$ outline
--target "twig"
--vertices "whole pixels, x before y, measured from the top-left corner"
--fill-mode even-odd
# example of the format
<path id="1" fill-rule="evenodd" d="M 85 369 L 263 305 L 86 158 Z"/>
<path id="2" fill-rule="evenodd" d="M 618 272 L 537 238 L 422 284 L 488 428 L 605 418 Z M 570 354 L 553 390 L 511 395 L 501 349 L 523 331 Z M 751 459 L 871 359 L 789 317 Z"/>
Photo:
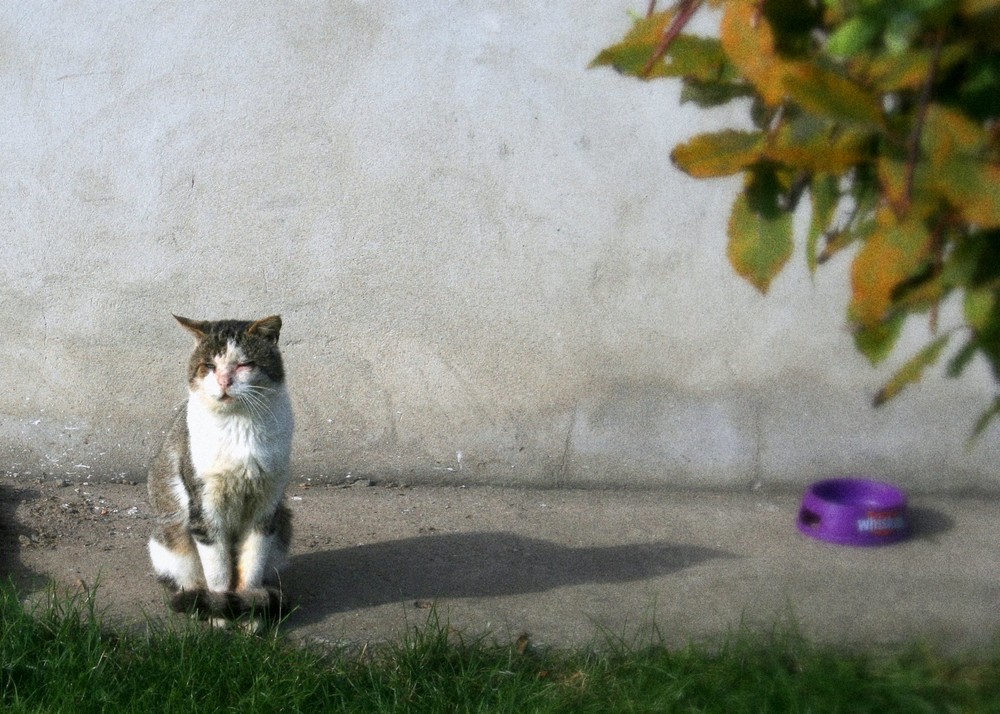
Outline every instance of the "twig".
<path id="1" fill-rule="evenodd" d="M 652 55 L 639 74 L 640 78 L 648 78 L 656 62 L 662 59 L 673 42 L 700 7 L 702 0 L 680 0 L 677 13 L 670 24 L 665 30 Z M 650 0 L 650 10 L 655 6 L 655 0 Z"/>
<path id="2" fill-rule="evenodd" d="M 950 227 L 950 222 L 948 217 L 944 217 L 936 226 L 932 235 L 933 271 L 932 275 L 936 277 L 943 271 L 944 265 L 944 253 L 947 246 L 947 241 L 946 234 Z M 940 298 L 934 302 L 929 312 L 929 327 L 932 334 L 936 334 L 938 330 L 940 303 Z"/>
<path id="3" fill-rule="evenodd" d="M 930 103 L 932 89 L 937 77 L 945 32 L 942 28 L 938 33 L 934 45 L 931 65 L 920 94 L 916 119 L 907 142 L 907 162 L 905 180 L 905 191 L 900 213 L 906 213 L 911 205 L 914 188 L 916 168 L 919 158 L 921 137 Z"/>

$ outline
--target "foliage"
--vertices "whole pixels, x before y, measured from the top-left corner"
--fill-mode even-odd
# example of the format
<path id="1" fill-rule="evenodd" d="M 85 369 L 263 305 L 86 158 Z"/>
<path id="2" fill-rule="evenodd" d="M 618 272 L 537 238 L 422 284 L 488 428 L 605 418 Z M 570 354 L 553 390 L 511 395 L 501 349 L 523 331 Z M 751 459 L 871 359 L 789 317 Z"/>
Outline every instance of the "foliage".
<path id="1" fill-rule="evenodd" d="M 735 271 L 764 293 L 794 251 L 792 214 L 806 193 L 811 199 L 811 216 L 804 243 L 809 270 L 852 247 L 850 318 L 857 348 L 876 364 L 891 352 L 909 315 L 927 314 L 934 339 L 905 363 L 874 399 L 878 406 L 921 377 L 954 336 L 962 340 L 946 371 L 957 377 L 977 354 L 985 358 L 1000 383 L 1000 123 L 1000 0 L 683 0 L 661 12 L 651 0 L 646 16 L 637 19 L 622 41 L 602 51 L 593 62 L 642 79 L 679 78 L 683 83 L 681 99 L 707 109 L 739 100 L 749 109 L 747 126 L 698 135 L 672 150 L 674 165 L 697 179 L 743 175 L 743 188 L 734 203 L 728 226 L 728 257 Z M 944 330 L 938 327 L 938 305 L 952 293 L 964 299 L 964 323 Z M 721 18 L 716 38 L 684 33 L 689 22 L 707 4 Z M 1000 408 L 1000 395 L 977 425 L 977 433 Z"/>

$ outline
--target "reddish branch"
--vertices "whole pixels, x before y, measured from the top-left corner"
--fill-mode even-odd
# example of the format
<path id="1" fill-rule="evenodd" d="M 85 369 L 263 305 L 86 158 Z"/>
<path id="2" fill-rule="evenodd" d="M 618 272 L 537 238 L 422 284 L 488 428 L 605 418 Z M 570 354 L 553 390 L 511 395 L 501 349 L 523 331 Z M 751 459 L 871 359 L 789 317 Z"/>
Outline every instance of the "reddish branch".
<path id="1" fill-rule="evenodd" d="M 915 122 L 907 142 L 907 160 L 905 180 L 905 191 L 900 213 L 905 213 L 911 205 L 915 182 L 916 167 L 919 160 L 921 138 L 927 113 L 929 108 L 932 88 L 936 81 L 940 63 L 941 52 L 945 33 L 942 29 L 937 35 L 934 46 L 931 64 L 920 94 Z"/>
<path id="2" fill-rule="evenodd" d="M 700 7 L 702 0 L 681 0 L 677 7 L 677 13 L 664 32 L 652 55 L 640 73 L 640 77 L 647 79 L 656 63 L 664 57 L 674 39 L 678 36 Z M 648 9 L 649 16 L 655 7 L 656 0 L 651 0 Z"/>

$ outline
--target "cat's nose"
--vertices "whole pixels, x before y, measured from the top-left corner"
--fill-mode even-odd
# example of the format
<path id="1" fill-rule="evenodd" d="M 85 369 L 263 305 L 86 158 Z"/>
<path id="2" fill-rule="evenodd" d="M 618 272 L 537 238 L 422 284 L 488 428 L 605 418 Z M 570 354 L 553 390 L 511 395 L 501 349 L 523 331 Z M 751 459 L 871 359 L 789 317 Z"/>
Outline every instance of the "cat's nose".
<path id="1" fill-rule="evenodd" d="M 233 374 L 227 370 L 218 370 L 216 373 L 216 379 L 219 386 L 224 392 L 229 389 L 233 382 Z"/>

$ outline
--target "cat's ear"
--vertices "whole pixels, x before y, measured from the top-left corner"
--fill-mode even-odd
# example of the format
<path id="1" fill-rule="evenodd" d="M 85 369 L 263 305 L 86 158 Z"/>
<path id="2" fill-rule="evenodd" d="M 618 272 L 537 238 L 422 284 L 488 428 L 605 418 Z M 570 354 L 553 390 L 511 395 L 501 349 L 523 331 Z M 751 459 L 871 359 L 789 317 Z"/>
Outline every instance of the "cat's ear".
<path id="1" fill-rule="evenodd" d="M 173 316 L 177 321 L 181 325 L 195 336 L 198 341 L 202 340 L 208 332 L 208 327 L 209 323 L 204 321 L 198 321 L 179 316 L 175 314 Z"/>
<path id="2" fill-rule="evenodd" d="M 273 315 L 254 322 L 247 328 L 247 334 L 256 334 L 277 345 L 282 324 L 281 318 L 277 315 Z"/>

